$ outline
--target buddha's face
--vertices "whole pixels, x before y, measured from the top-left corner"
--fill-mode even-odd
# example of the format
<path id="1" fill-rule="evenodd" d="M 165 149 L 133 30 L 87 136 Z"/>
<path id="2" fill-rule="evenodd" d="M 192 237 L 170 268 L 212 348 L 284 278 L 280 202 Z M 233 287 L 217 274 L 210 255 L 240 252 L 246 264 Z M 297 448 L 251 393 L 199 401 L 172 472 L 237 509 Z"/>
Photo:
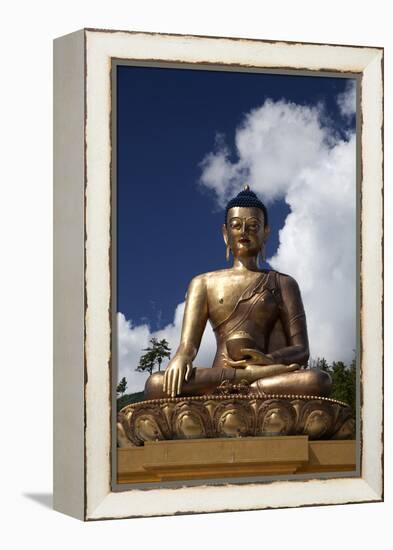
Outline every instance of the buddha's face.
<path id="1" fill-rule="evenodd" d="M 235 258 L 257 256 L 266 240 L 269 233 L 269 227 L 264 225 L 264 217 L 263 212 L 260 208 L 234 207 L 228 211 L 227 222 L 223 227 L 223 234 L 225 242 L 230 248 Z"/>

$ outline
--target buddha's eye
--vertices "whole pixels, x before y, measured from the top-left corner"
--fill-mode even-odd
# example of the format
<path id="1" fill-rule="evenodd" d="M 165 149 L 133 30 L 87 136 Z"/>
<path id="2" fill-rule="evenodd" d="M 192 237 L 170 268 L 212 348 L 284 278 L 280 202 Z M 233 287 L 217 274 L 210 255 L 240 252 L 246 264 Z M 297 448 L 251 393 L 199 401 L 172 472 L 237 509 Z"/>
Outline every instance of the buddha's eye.
<path id="1" fill-rule="evenodd" d="M 240 221 L 233 221 L 230 223 L 230 227 L 233 229 L 238 229 L 242 226 L 241 225 Z"/>

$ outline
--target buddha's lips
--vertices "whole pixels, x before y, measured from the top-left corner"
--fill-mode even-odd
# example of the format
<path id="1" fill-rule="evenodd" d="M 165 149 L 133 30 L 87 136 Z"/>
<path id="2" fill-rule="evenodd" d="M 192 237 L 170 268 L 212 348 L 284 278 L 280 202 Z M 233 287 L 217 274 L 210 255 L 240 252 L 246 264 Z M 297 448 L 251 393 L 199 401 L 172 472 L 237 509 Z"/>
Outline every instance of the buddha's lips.
<path id="1" fill-rule="evenodd" d="M 240 238 L 238 242 L 242 244 L 246 243 L 250 243 L 250 240 L 247 238 Z"/>

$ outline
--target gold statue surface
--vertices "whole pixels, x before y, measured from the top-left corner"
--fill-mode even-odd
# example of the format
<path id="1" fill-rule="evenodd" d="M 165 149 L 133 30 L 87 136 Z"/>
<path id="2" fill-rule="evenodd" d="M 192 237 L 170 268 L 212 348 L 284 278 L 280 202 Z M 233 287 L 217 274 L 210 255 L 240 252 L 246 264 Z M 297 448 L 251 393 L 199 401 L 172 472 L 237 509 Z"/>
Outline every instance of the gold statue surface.
<path id="1" fill-rule="evenodd" d="M 232 384 L 247 383 L 252 393 L 277 395 L 296 394 L 327 397 L 331 390 L 331 378 L 326 372 L 305 368 L 309 357 L 309 351 L 306 318 L 298 285 L 292 277 L 273 270 L 261 270 L 258 265 L 258 256 L 263 253 L 269 230 L 266 207 L 247 186 L 227 205 L 223 235 L 227 250 L 227 259 L 233 254 L 233 264 L 232 268 L 201 274 L 192 280 L 188 289 L 179 348 L 164 372 L 153 373 L 148 379 L 145 388 L 145 399 L 149 400 L 167 397 L 209 395 L 226 383 Z M 213 366 L 205 368 L 193 366 L 207 321 L 212 324 L 218 344 Z"/>

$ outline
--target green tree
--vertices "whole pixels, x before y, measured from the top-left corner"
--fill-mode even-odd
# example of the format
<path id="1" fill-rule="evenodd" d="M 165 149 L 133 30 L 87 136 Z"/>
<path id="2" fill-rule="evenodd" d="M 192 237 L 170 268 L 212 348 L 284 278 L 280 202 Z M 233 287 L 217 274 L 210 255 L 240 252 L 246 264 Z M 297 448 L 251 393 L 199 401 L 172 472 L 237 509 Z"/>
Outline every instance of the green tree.
<path id="1" fill-rule="evenodd" d="M 323 358 L 317 357 L 319 358 L 313 359 L 315 358 L 310 358 L 309 363 L 309 367 L 312 368 L 316 368 L 322 370 L 326 372 L 330 372 L 330 368 L 326 360 Z"/>
<path id="2" fill-rule="evenodd" d="M 335 361 L 330 366 L 324 358 L 318 358 L 316 359 L 311 359 L 309 365 L 312 368 L 317 368 L 329 373 L 332 379 L 332 392 L 330 397 L 348 403 L 354 412 L 356 408 L 356 360 L 354 357 L 349 366 L 341 361 Z"/>
<path id="3" fill-rule="evenodd" d="M 354 358 L 349 366 L 348 366 L 340 362 L 333 363 L 331 377 L 332 375 L 333 389 L 332 397 L 345 402 L 349 404 L 354 411 L 356 407 L 356 361 Z"/>
<path id="4" fill-rule="evenodd" d="M 347 366 L 341 361 L 333 362 L 331 366 L 331 374 L 333 386 L 332 397 L 341 401 L 346 402 L 348 380 L 347 371 Z"/>
<path id="5" fill-rule="evenodd" d="M 140 402 L 144 400 L 144 393 L 145 392 L 141 391 L 140 392 L 136 392 L 131 394 L 126 394 L 122 396 L 117 398 L 117 411 L 119 411 L 124 407 L 130 404 Z"/>
<path id="6" fill-rule="evenodd" d="M 121 396 L 123 396 L 127 388 L 127 381 L 125 377 L 123 377 L 118 384 L 116 390 L 116 392 L 121 394 Z"/>
<path id="7" fill-rule="evenodd" d="M 164 358 L 170 358 L 171 354 L 171 350 L 168 343 L 166 339 L 159 340 L 155 337 L 151 338 L 149 343 L 152 344 L 147 348 L 146 348 L 141 351 L 147 352 L 141 356 L 138 367 L 137 366 L 136 371 L 141 372 L 147 372 L 151 375 L 155 367 L 158 365 L 158 371 L 160 371 L 162 362 Z"/>

